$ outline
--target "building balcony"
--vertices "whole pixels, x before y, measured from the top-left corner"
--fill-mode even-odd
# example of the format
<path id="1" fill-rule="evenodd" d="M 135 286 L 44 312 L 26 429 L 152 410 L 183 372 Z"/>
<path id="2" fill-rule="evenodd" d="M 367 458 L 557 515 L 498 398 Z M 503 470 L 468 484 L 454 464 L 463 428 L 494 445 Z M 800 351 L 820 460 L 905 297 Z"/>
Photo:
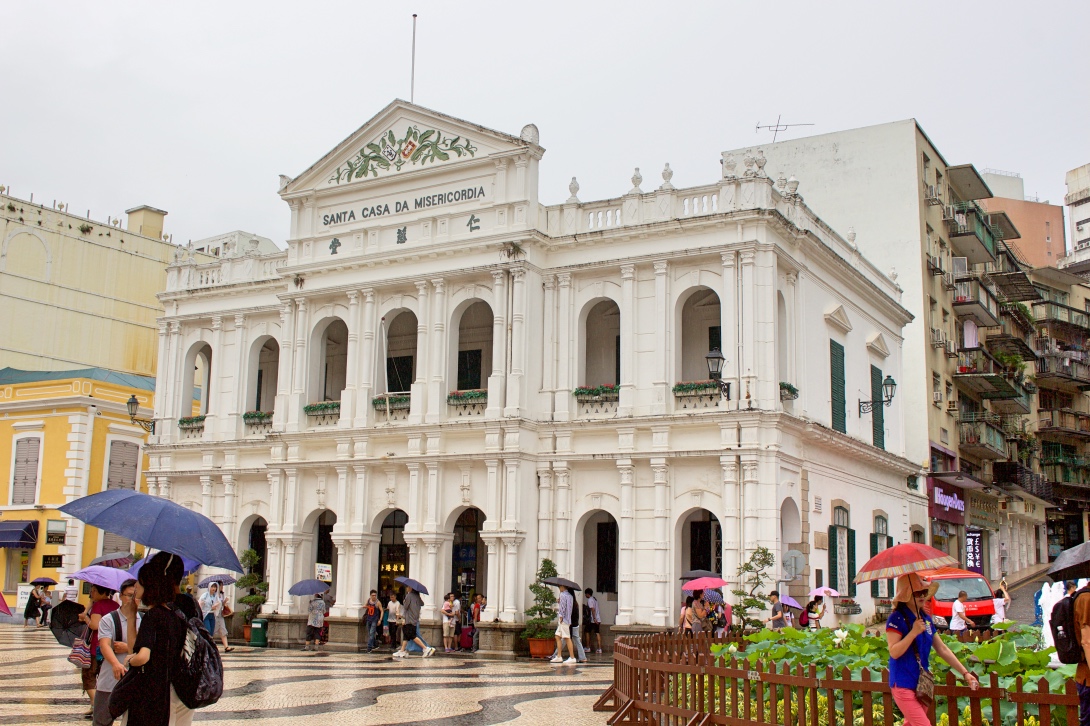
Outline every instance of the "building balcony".
<path id="1" fill-rule="evenodd" d="M 1026 302 L 1040 299 L 1040 295 L 1025 271 L 1021 270 L 1014 264 L 1009 261 L 1006 255 L 1000 255 L 994 263 L 986 263 L 984 271 L 988 278 L 996 287 L 1006 300 Z"/>
<path id="2" fill-rule="evenodd" d="M 1005 415 L 1023 415 L 1030 414 L 1033 410 L 1033 404 L 1032 395 L 1024 384 L 1015 379 L 1010 382 L 1018 392 L 1017 396 L 1009 397 L 990 397 L 992 411 Z"/>
<path id="3" fill-rule="evenodd" d="M 996 255 L 996 237 L 988 221 L 987 216 L 976 202 L 969 201 L 949 205 L 945 208 L 944 217 L 951 241 L 962 256 L 966 257 L 971 264 L 977 264 L 994 262 Z"/>
<path id="4" fill-rule="evenodd" d="M 979 327 L 991 327 L 999 325 L 1000 321 L 999 304 L 995 295 L 988 286 L 977 279 L 956 279 L 954 294 L 953 307 L 955 314 L 964 319 L 972 319 Z"/>
<path id="5" fill-rule="evenodd" d="M 1034 333 L 1036 329 L 1031 317 L 1025 316 L 1021 310 L 1008 303 L 1001 306 L 999 324 L 989 329 L 984 343 L 991 353 L 995 354 L 1000 352 L 1017 356 L 1026 361 L 1033 361 L 1037 359 L 1037 353 L 1034 347 Z"/>
<path id="6" fill-rule="evenodd" d="M 1090 472 L 1083 466 L 1076 466 L 1056 463 L 1056 464 L 1041 465 L 1044 477 L 1047 481 L 1060 484 L 1065 484 L 1085 487 L 1090 486 Z"/>
<path id="7" fill-rule="evenodd" d="M 1055 327 L 1058 332 L 1066 333 L 1074 337 L 1084 337 L 1090 335 L 1090 316 L 1087 312 L 1058 303 L 1049 301 L 1040 301 L 1032 304 L 1034 316 L 1037 323 Z"/>
<path id="8" fill-rule="evenodd" d="M 1016 398 L 1024 394 L 1024 390 L 986 350 L 980 347 L 963 349 L 958 353 L 957 368 L 953 376 L 955 383 L 965 390 L 987 399 L 1005 399 Z"/>
<path id="9" fill-rule="evenodd" d="M 1090 414 L 1079 412 L 1067 408 L 1063 409 L 1038 409 L 1038 431 L 1042 434 L 1058 434 L 1083 439 L 1090 439 Z"/>
<path id="10" fill-rule="evenodd" d="M 997 459 L 1006 458 L 1008 454 L 1005 434 L 996 421 L 991 420 L 991 415 L 970 414 L 959 417 L 959 444 L 962 452 L 982 459 Z"/>
<path id="11" fill-rule="evenodd" d="M 1090 365 L 1078 359 L 1075 354 L 1059 352 L 1055 353 L 1042 354 L 1039 358 L 1036 365 L 1036 375 L 1038 380 L 1044 384 L 1049 381 L 1065 382 L 1076 386 L 1081 390 L 1090 390 Z"/>
<path id="12" fill-rule="evenodd" d="M 996 461 L 993 465 L 993 483 L 1007 491 L 1014 487 L 1018 488 L 1036 497 L 1047 500 L 1052 500 L 1052 487 L 1045 477 L 1019 462 L 1015 461 Z"/>

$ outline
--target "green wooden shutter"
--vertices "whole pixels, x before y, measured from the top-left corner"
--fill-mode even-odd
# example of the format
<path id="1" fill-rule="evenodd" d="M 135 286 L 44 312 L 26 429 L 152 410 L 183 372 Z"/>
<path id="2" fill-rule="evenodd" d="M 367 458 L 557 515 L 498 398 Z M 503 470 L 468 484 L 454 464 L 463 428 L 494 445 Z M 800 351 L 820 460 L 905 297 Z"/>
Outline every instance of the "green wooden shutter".
<path id="1" fill-rule="evenodd" d="M 837 576 L 838 569 L 837 554 L 837 526 L 830 526 L 828 530 L 828 587 L 835 589 L 838 581 Z"/>
<path id="2" fill-rule="evenodd" d="M 855 597 L 857 592 L 857 587 L 854 581 L 856 574 L 855 529 L 847 528 L 847 538 L 848 560 L 847 564 L 848 570 L 848 597 Z"/>
<path id="3" fill-rule="evenodd" d="M 889 597 L 892 598 L 895 592 L 895 580 L 893 579 L 888 580 L 887 592 Z M 887 549 L 894 545 L 894 541 L 892 536 L 886 536 L 886 545 Z"/>
<path id="4" fill-rule="evenodd" d="M 883 376 L 881 369 L 871 365 L 871 399 L 874 403 L 872 422 L 873 443 L 875 447 L 884 449 L 884 409 Z"/>
<path id="5" fill-rule="evenodd" d="M 870 536 L 870 555 L 872 558 L 878 554 L 878 539 L 880 535 L 873 533 Z M 873 598 L 879 598 L 879 584 L 878 580 L 871 581 L 871 594 Z"/>
<path id="6" fill-rule="evenodd" d="M 845 358 L 844 347 L 835 341 L 830 340 L 831 397 L 831 409 L 832 427 L 836 430 L 846 434 L 846 403 L 845 380 Z"/>

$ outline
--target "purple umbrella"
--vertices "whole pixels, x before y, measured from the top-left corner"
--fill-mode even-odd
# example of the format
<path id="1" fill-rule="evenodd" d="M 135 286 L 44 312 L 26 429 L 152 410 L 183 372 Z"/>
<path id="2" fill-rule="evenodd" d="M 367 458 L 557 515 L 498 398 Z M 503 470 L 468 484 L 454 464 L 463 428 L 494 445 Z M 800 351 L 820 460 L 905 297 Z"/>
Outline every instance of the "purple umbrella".
<path id="1" fill-rule="evenodd" d="M 135 575 L 120 569 L 98 565 L 91 565 L 71 575 L 72 579 L 80 580 L 116 591 L 120 590 L 121 584 L 127 580 L 135 579 Z"/>
<path id="2" fill-rule="evenodd" d="M 795 600 L 791 597 L 786 595 L 780 595 L 779 600 L 783 605 L 798 609 L 802 609 L 802 606 Z"/>
<path id="3" fill-rule="evenodd" d="M 32 580 L 30 584 L 37 585 L 56 585 L 57 581 L 51 578 L 47 577 L 39 577 L 38 579 Z"/>
<path id="4" fill-rule="evenodd" d="M 717 590 L 705 590 L 703 593 L 704 600 L 710 604 L 716 604 L 723 603 L 724 599 L 722 593 Z"/>

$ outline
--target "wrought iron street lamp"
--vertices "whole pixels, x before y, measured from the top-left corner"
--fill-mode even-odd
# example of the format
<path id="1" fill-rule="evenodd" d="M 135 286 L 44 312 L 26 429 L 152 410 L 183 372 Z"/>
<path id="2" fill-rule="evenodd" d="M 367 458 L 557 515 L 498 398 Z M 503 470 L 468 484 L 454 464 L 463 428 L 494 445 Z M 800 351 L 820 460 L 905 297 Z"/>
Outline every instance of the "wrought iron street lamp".
<path id="1" fill-rule="evenodd" d="M 891 376 L 887 375 L 882 385 L 883 393 L 883 399 L 878 401 L 859 401 L 859 415 L 872 412 L 875 406 L 885 405 L 890 406 L 895 395 L 897 384 Z"/>
<path id="2" fill-rule="evenodd" d="M 709 377 L 718 387 L 723 398 L 730 401 L 730 382 L 724 382 L 722 379 L 722 374 L 725 358 L 720 350 L 717 348 L 710 351 L 705 357 L 707 362 Z"/>
<path id="3" fill-rule="evenodd" d="M 130 419 L 133 424 L 140 425 L 147 433 L 155 434 L 155 424 L 154 420 L 139 418 L 136 415 L 139 409 L 139 402 L 135 395 L 131 395 L 126 404 Z"/>

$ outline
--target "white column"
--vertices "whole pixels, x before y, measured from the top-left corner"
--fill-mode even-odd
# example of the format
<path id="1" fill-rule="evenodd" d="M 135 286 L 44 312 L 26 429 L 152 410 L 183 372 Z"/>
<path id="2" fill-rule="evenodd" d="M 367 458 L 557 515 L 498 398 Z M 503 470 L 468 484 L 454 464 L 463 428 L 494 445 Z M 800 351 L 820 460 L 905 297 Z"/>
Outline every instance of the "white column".
<path id="1" fill-rule="evenodd" d="M 500 605 L 500 586 L 504 575 L 500 566 L 499 548 L 502 540 L 499 535 L 488 533 L 482 533 L 481 537 L 487 549 L 487 569 L 488 575 L 486 587 L 487 606 L 482 616 L 482 620 L 490 622 L 499 617 Z"/>
<path id="2" fill-rule="evenodd" d="M 756 305 L 758 300 L 755 289 L 755 253 L 751 250 L 742 250 L 739 255 L 741 275 L 741 291 L 739 297 L 741 301 L 741 361 L 739 403 L 741 407 L 748 407 L 751 400 L 755 406 L 758 393 L 755 389 L 757 371 L 756 367 Z"/>
<path id="3" fill-rule="evenodd" d="M 347 294 L 349 301 L 349 308 L 347 324 L 348 330 L 346 357 L 346 389 L 340 396 L 341 405 L 339 423 L 340 428 L 352 428 L 355 415 L 355 409 L 357 402 L 357 394 L 359 374 L 359 349 L 360 315 L 359 292 L 351 289 Z"/>
<path id="4" fill-rule="evenodd" d="M 506 622 L 511 622 L 515 621 L 520 610 L 517 605 L 517 586 L 520 581 L 517 558 L 519 545 L 522 541 L 522 537 L 503 537 L 505 547 L 504 586 L 504 604 L 501 619 Z"/>
<path id="5" fill-rule="evenodd" d="M 505 478 L 504 511 L 503 523 L 504 529 L 513 530 L 519 530 L 519 514 L 521 510 L 520 495 L 520 460 L 512 458 L 504 460 L 506 473 Z"/>
<path id="6" fill-rule="evenodd" d="M 373 415 L 373 411 L 371 402 L 375 388 L 376 338 L 376 328 L 374 294 L 373 289 L 363 289 L 362 328 L 362 345 L 361 354 L 362 358 L 361 375 L 358 385 L 357 405 L 355 411 L 354 426 L 358 428 L 369 426 Z"/>
<path id="7" fill-rule="evenodd" d="M 213 519 L 212 504 L 212 496 L 213 492 L 212 483 L 212 477 L 209 475 L 201 475 L 200 479 L 202 490 L 202 514 L 210 519 Z"/>
<path id="8" fill-rule="evenodd" d="M 617 465 L 620 481 L 620 510 L 621 517 L 619 523 L 619 563 L 620 577 L 618 599 L 618 613 L 616 617 L 616 625 L 629 625 L 633 623 L 635 562 L 634 521 L 634 468 L 630 459 L 617 459 Z"/>
<path id="9" fill-rule="evenodd" d="M 277 391 L 274 406 L 273 426 L 276 431 L 283 431 L 287 420 L 287 413 L 292 390 L 293 366 L 293 341 L 294 315 L 293 304 L 289 301 L 280 307 L 280 334 L 278 360 Z"/>
<path id="10" fill-rule="evenodd" d="M 489 517 L 484 524 L 487 529 L 498 529 L 502 517 L 500 479 L 499 469 L 500 461 L 495 459 L 485 459 L 487 473 L 486 478 L 486 506 Z"/>
<path id="11" fill-rule="evenodd" d="M 437 526 L 437 521 L 440 504 L 440 495 L 441 489 L 439 464 L 435 462 L 426 463 L 427 473 L 426 491 L 425 496 L 427 505 L 426 518 L 426 527 L 431 531 L 435 531 Z"/>
<path id="12" fill-rule="evenodd" d="M 734 409 L 738 407 L 737 403 L 744 392 L 739 390 L 741 370 L 741 353 L 738 334 L 738 301 L 736 256 L 732 251 L 721 254 L 722 268 L 722 285 L 720 293 L 721 315 L 721 342 L 725 359 L 722 375 L 725 382 L 730 383 L 732 401 L 727 408 Z"/>
<path id="13" fill-rule="evenodd" d="M 426 421 L 435 424 L 444 418 L 447 390 L 445 383 L 445 373 L 447 366 L 446 324 L 447 312 L 444 280 L 440 278 L 431 281 L 434 292 L 433 301 L 431 343 L 431 370 L 428 391 L 428 405 Z"/>
<path id="14" fill-rule="evenodd" d="M 309 325 L 308 320 L 307 304 L 305 299 L 299 298 L 296 302 L 296 322 L 294 328 L 295 335 L 293 380 L 291 400 L 287 414 L 288 431 L 298 431 L 306 426 L 306 422 L 302 413 L 303 406 L 308 402 L 304 400 L 307 393 L 308 366 L 307 362 Z"/>
<path id="15" fill-rule="evenodd" d="M 553 474 L 547 462 L 541 462 L 537 471 L 538 479 L 538 526 L 537 539 L 538 561 L 547 558 L 554 558 L 551 549 L 554 538 L 551 531 L 553 491 Z"/>
<path id="16" fill-rule="evenodd" d="M 357 463 L 350 468 L 355 480 L 353 488 L 351 527 L 351 531 L 355 533 L 361 533 L 369 531 L 370 521 L 368 505 L 369 497 L 369 469 L 365 464 Z"/>
<path id="17" fill-rule="evenodd" d="M 425 521 L 425 509 L 424 494 L 421 490 L 420 479 L 420 465 L 415 463 L 406 465 L 409 473 L 409 504 L 410 502 L 409 523 L 414 531 L 420 532 Z"/>
<path id="18" fill-rule="evenodd" d="M 488 403 L 486 411 L 486 418 L 499 418 L 504 410 L 506 398 L 506 319 L 506 291 L 505 287 L 506 271 L 498 270 L 492 272 L 493 282 L 493 299 L 494 305 L 492 373 L 488 381 Z"/>
<path id="19" fill-rule="evenodd" d="M 191 416 L 193 387 L 193 371 L 184 371 L 185 352 L 182 345 L 180 333 L 181 325 L 180 321 L 172 321 L 170 327 L 174 387 L 172 392 L 173 410 L 167 413 L 171 432 L 175 432 L 178 417 Z"/>
<path id="20" fill-rule="evenodd" d="M 262 613 L 267 614 L 278 611 L 280 604 L 283 588 L 282 584 L 283 580 L 280 569 L 282 561 L 280 556 L 281 544 L 280 539 L 270 535 L 267 540 L 267 554 L 268 560 L 266 569 L 269 585 L 267 601 L 262 607 Z"/>
<path id="21" fill-rule="evenodd" d="M 656 336 L 659 342 L 656 353 L 651 412 L 654 416 L 667 413 L 669 392 L 668 377 L 669 364 L 668 360 L 677 343 L 671 336 L 671 307 L 668 302 L 668 262 L 657 260 L 654 264 L 655 284 Z"/>
<path id="22" fill-rule="evenodd" d="M 354 541 L 351 543 L 352 549 L 352 562 L 350 572 L 350 582 L 347 606 L 350 616 L 357 613 L 364 603 L 363 592 L 365 557 L 370 543 L 366 541 Z"/>
<path id="23" fill-rule="evenodd" d="M 348 580 L 352 577 L 347 568 L 348 562 L 348 548 L 351 544 L 348 540 L 340 539 L 334 542 L 337 553 L 337 573 L 335 595 L 335 604 L 329 613 L 335 617 L 343 617 L 347 615 L 347 604 L 349 588 Z"/>
<path id="24" fill-rule="evenodd" d="M 445 588 L 440 589 L 437 580 L 437 562 L 440 543 L 434 539 L 430 539 L 424 543 L 426 553 L 424 565 L 424 577 L 423 581 L 432 592 L 432 596 L 421 609 L 421 620 L 432 620 L 437 618 L 437 609 L 435 604 L 441 599 L 442 594 L 446 592 Z"/>
<path id="25" fill-rule="evenodd" d="M 158 344 L 156 386 L 156 393 L 154 401 L 153 418 L 157 423 L 156 430 L 160 436 L 165 432 L 163 419 L 168 418 L 169 403 L 171 399 L 172 381 L 172 367 L 170 363 L 170 356 L 168 331 L 169 327 L 166 322 L 160 321 L 158 327 Z"/>
<path id="26" fill-rule="evenodd" d="M 570 410 L 572 383 L 572 374 L 574 362 L 571 357 L 572 343 L 571 321 L 572 315 L 572 301 L 571 274 L 563 273 L 556 276 L 559 289 L 559 300 L 557 314 L 558 329 L 557 336 L 557 379 L 555 395 L 553 421 L 570 421 Z"/>
<path id="27" fill-rule="evenodd" d="M 669 534 L 669 490 L 667 462 L 665 458 L 652 458 L 651 463 L 654 485 L 654 569 L 655 575 L 654 608 L 652 616 L 652 625 L 662 627 L 670 624 L 669 592 L 668 591 L 670 568 L 668 559 L 670 539 Z"/>
<path id="28" fill-rule="evenodd" d="M 290 587 L 295 583 L 295 558 L 298 541 L 294 540 L 284 540 L 285 550 L 283 577 L 283 586 L 280 607 L 290 612 L 294 611 L 294 597 L 289 592 Z"/>
<path id="29" fill-rule="evenodd" d="M 636 366 L 635 321 L 636 312 L 635 295 L 635 269 L 633 265 L 622 265 L 621 270 L 622 283 L 620 315 L 621 355 L 620 368 L 621 376 L 617 416 L 631 416 L 635 405 L 635 370 Z"/>
<path id="30" fill-rule="evenodd" d="M 723 574 L 725 579 L 736 574 L 741 562 L 741 542 L 742 544 L 738 475 L 735 455 L 720 456 L 722 476 L 722 510 L 720 514 L 723 525 L 722 545 L 723 549 Z"/>
<path id="31" fill-rule="evenodd" d="M 559 461 L 553 463 L 556 479 L 556 489 L 555 496 L 556 508 L 554 521 L 555 531 L 553 540 L 557 567 L 562 576 L 570 576 L 572 572 L 570 557 L 571 546 L 569 529 L 570 525 L 570 473 L 567 462 Z"/>
<path id="32" fill-rule="evenodd" d="M 221 421 L 225 414 L 228 407 L 221 399 L 221 393 L 223 389 L 222 376 L 225 367 L 223 343 L 222 316 L 216 315 L 212 317 L 212 355 L 208 373 L 207 398 L 207 410 L 205 424 L 202 439 L 208 441 L 218 439 L 220 431 Z"/>
<path id="33" fill-rule="evenodd" d="M 427 409 L 427 384 L 429 353 L 429 334 L 428 323 L 430 318 L 428 300 L 428 283 L 420 281 L 416 283 L 417 291 L 417 311 L 418 317 L 416 358 L 415 365 L 416 369 L 414 382 L 411 386 L 411 396 L 410 411 L 408 419 L 409 423 L 418 424 L 422 423 Z"/>
<path id="34" fill-rule="evenodd" d="M 242 417 L 247 409 L 248 372 L 247 367 L 249 362 L 247 352 L 247 330 L 244 314 L 236 314 L 234 318 L 235 348 L 238 359 L 235 382 L 236 394 L 233 411 L 229 412 L 234 417 L 230 424 L 230 431 L 234 432 L 231 438 L 235 438 L 242 430 Z"/>
<path id="35" fill-rule="evenodd" d="M 540 398 L 547 407 L 545 414 L 551 413 L 553 406 L 553 397 L 556 387 L 556 367 L 557 363 L 556 342 L 556 276 L 549 275 L 543 278 L 544 296 L 544 343 L 541 351 L 542 381 L 542 388 L 548 395 Z"/>
<path id="36" fill-rule="evenodd" d="M 756 461 L 743 460 L 742 464 L 743 478 L 743 498 L 742 505 L 743 527 L 743 548 L 739 556 L 743 562 L 760 542 L 759 514 L 759 492 L 758 465 Z"/>
<path id="37" fill-rule="evenodd" d="M 796 328 L 796 296 L 798 276 L 796 272 L 788 272 L 785 277 L 787 285 L 785 299 L 785 306 L 787 314 L 786 327 L 787 340 L 779 343 L 787 346 L 787 371 L 782 372 L 786 380 L 796 385 L 798 384 L 796 370 L 797 362 L 796 357 L 797 351 Z"/>
<path id="38" fill-rule="evenodd" d="M 511 370 L 507 380 L 507 395 L 504 411 L 506 417 L 518 417 L 521 403 L 521 388 L 525 370 L 525 321 L 526 313 L 525 270 L 519 266 L 511 270 L 512 280 L 511 341 Z"/>
<path id="39" fill-rule="evenodd" d="M 235 490 L 236 486 L 235 481 L 235 476 L 232 474 L 223 474 L 221 477 L 224 493 L 224 506 L 221 521 L 221 528 L 228 540 L 234 542 L 236 533 L 235 532 L 236 513 L 235 512 Z"/>

